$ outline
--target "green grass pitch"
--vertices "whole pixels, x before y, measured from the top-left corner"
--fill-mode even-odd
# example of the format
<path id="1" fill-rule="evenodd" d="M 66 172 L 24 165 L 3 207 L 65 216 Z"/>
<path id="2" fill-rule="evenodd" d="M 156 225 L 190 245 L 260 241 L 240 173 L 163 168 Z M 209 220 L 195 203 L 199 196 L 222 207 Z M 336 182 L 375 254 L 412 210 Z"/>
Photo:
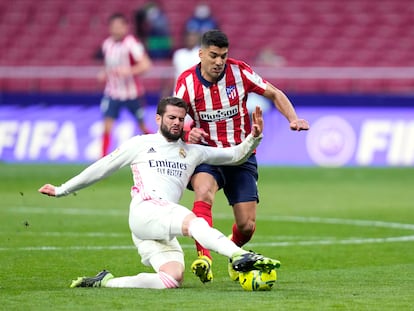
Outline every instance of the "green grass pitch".
<path id="1" fill-rule="evenodd" d="M 261 167 L 259 185 L 261 200 L 257 215 L 257 231 L 247 248 L 281 260 L 276 286 L 269 292 L 244 292 L 238 283 L 233 282 L 228 278 L 226 259 L 214 253 L 214 282 L 204 285 L 190 273 L 189 266 L 196 255 L 191 239 L 180 238 L 185 252 L 187 265 L 184 284 L 180 289 L 172 290 L 68 288 L 72 279 L 82 275 L 93 275 L 106 267 L 116 276 L 133 275 L 150 269 L 142 265 L 131 240 L 128 225 L 128 210 L 131 175 L 127 168 L 100 182 L 69 197 L 56 199 L 37 194 L 37 189 L 45 183 L 59 184 L 80 171 L 85 166 L 75 165 L 22 165 L 0 164 L 0 310 L 250 310 L 413 310 L 414 302 L 414 168 L 344 168 L 340 169 Z M 232 212 L 220 191 L 213 210 L 215 226 L 226 234 L 230 233 L 232 222 Z M 181 203 L 187 206 L 192 205 L 192 192 L 186 192 Z"/>

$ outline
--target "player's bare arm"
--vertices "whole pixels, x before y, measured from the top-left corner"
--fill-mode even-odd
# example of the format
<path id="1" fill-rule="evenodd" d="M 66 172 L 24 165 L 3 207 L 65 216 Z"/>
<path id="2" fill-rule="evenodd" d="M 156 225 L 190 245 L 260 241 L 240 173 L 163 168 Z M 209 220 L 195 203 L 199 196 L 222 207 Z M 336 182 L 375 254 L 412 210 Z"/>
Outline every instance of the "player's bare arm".
<path id="1" fill-rule="evenodd" d="M 148 71 L 152 66 L 152 62 L 148 55 L 146 54 L 144 54 L 142 58 L 138 61 L 138 63 L 131 67 L 131 73 L 134 75 L 139 75 L 144 73 Z"/>
<path id="2" fill-rule="evenodd" d="M 121 76 L 126 77 L 132 75 L 140 75 L 146 72 L 151 68 L 152 64 L 152 63 L 149 57 L 145 54 L 136 64 L 131 67 L 127 66 L 128 67 L 120 67 L 116 68 L 116 73 Z"/>
<path id="3" fill-rule="evenodd" d="M 304 130 L 309 130 L 309 124 L 307 120 L 303 119 L 299 119 L 296 114 L 295 110 L 292 104 L 286 95 L 280 90 L 275 87 L 271 83 L 267 82 L 267 87 L 263 95 L 264 96 L 272 101 L 277 109 L 286 117 L 290 124 L 290 129 L 299 131 Z"/>
<path id="4" fill-rule="evenodd" d="M 97 74 L 97 78 L 98 82 L 105 82 L 107 78 L 107 75 L 104 67 L 102 68 L 101 68 Z"/>

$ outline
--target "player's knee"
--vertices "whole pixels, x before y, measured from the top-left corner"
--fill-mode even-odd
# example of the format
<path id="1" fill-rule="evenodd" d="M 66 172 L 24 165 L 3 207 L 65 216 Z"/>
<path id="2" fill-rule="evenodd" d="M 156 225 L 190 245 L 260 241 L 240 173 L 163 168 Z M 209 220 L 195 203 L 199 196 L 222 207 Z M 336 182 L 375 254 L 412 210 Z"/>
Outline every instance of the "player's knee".
<path id="1" fill-rule="evenodd" d="M 202 201 L 211 204 L 213 203 L 215 195 L 215 189 L 212 185 L 208 184 L 200 183 L 193 183 L 193 187 L 195 194 L 195 200 L 198 201 Z"/>
<path id="2" fill-rule="evenodd" d="M 170 276 L 177 282 L 176 287 L 180 287 L 184 279 L 184 272 L 180 272 L 178 271 L 174 273 L 172 273 L 174 274 Z"/>
<path id="3" fill-rule="evenodd" d="M 184 269 L 183 265 L 178 262 L 172 261 L 160 267 L 159 273 L 163 274 L 165 276 L 164 280 L 163 280 L 166 285 L 167 288 L 173 288 L 180 287 L 183 281 L 184 277 Z"/>
<path id="4" fill-rule="evenodd" d="M 183 281 L 184 277 L 184 273 L 183 271 L 179 272 L 180 271 L 172 272 L 174 271 L 169 271 L 169 273 L 162 271 L 159 272 L 160 277 L 164 284 L 166 288 L 176 288 L 180 287 Z"/>
<path id="5" fill-rule="evenodd" d="M 256 226 L 255 221 L 251 219 L 250 219 L 240 223 L 237 223 L 237 228 L 239 232 L 246 236 L 251 236 L 254 234 Z"/>

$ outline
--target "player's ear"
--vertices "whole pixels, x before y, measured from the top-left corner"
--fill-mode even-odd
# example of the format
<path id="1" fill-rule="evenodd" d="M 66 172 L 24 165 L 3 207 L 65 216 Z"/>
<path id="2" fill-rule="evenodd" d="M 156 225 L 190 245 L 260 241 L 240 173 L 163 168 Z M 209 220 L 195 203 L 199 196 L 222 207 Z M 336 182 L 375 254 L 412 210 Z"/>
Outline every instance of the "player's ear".
<path id="1" fill-rule="evenodd" d="M 162 119 L 161 115 L 157 114 L 156 115 L 156 119 L 155 117 L 156 121 L 156 123 L 159 127 L 161 123 L 161 117 Z"/>

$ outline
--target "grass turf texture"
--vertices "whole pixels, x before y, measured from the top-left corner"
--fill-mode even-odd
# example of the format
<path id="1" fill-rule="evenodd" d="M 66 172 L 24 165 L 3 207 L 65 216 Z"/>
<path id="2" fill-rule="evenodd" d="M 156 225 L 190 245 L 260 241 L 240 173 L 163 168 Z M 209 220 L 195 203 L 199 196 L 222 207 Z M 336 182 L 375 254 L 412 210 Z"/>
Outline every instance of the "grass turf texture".
<path id="1" fill-rule="evenodd" d="M 66 198 L 51 198 L 37 194 L 37 189 L 46 182 L 59 184 L 80 171 L 85 166 L 31 165 L 12 165 L 0 164 L 0 300 L 2 310 L 263 310 L 411 310 L 414 303 L 414 232 L 414 169 L 347 168 L 339 169 L 261 167 L 259 185 L 261 201 L 258 211 L 256 235 L 246 248 L 280 259 L 282 264 L 275 287 L 269 292 L 244 292 L 238 283 L 230 281 L 227 275 L 227 260 L 214 253 L 214 283 L 203 284 L 190 273 L 189 266 L 196 255 L 191 239 L 181 238 L 186 257 L 186 275 L 182 288 L 175 290 L 115 289 L 69 289 L 70 281 L 80 275 L 94 275 L 105 267 L 117 276 L 130 275 L 151 270 L 141 264 L 131 240 L 128 225 L 129 190 L 131 179 L 129 169 L 124 169 L 109 178 Z M 215 226 L 228 235 L 233 221 L 231 210 L 220 191 L 214 208 Z M 192 193 L 187 191 L 181 203 L 191 207 Z"/>

